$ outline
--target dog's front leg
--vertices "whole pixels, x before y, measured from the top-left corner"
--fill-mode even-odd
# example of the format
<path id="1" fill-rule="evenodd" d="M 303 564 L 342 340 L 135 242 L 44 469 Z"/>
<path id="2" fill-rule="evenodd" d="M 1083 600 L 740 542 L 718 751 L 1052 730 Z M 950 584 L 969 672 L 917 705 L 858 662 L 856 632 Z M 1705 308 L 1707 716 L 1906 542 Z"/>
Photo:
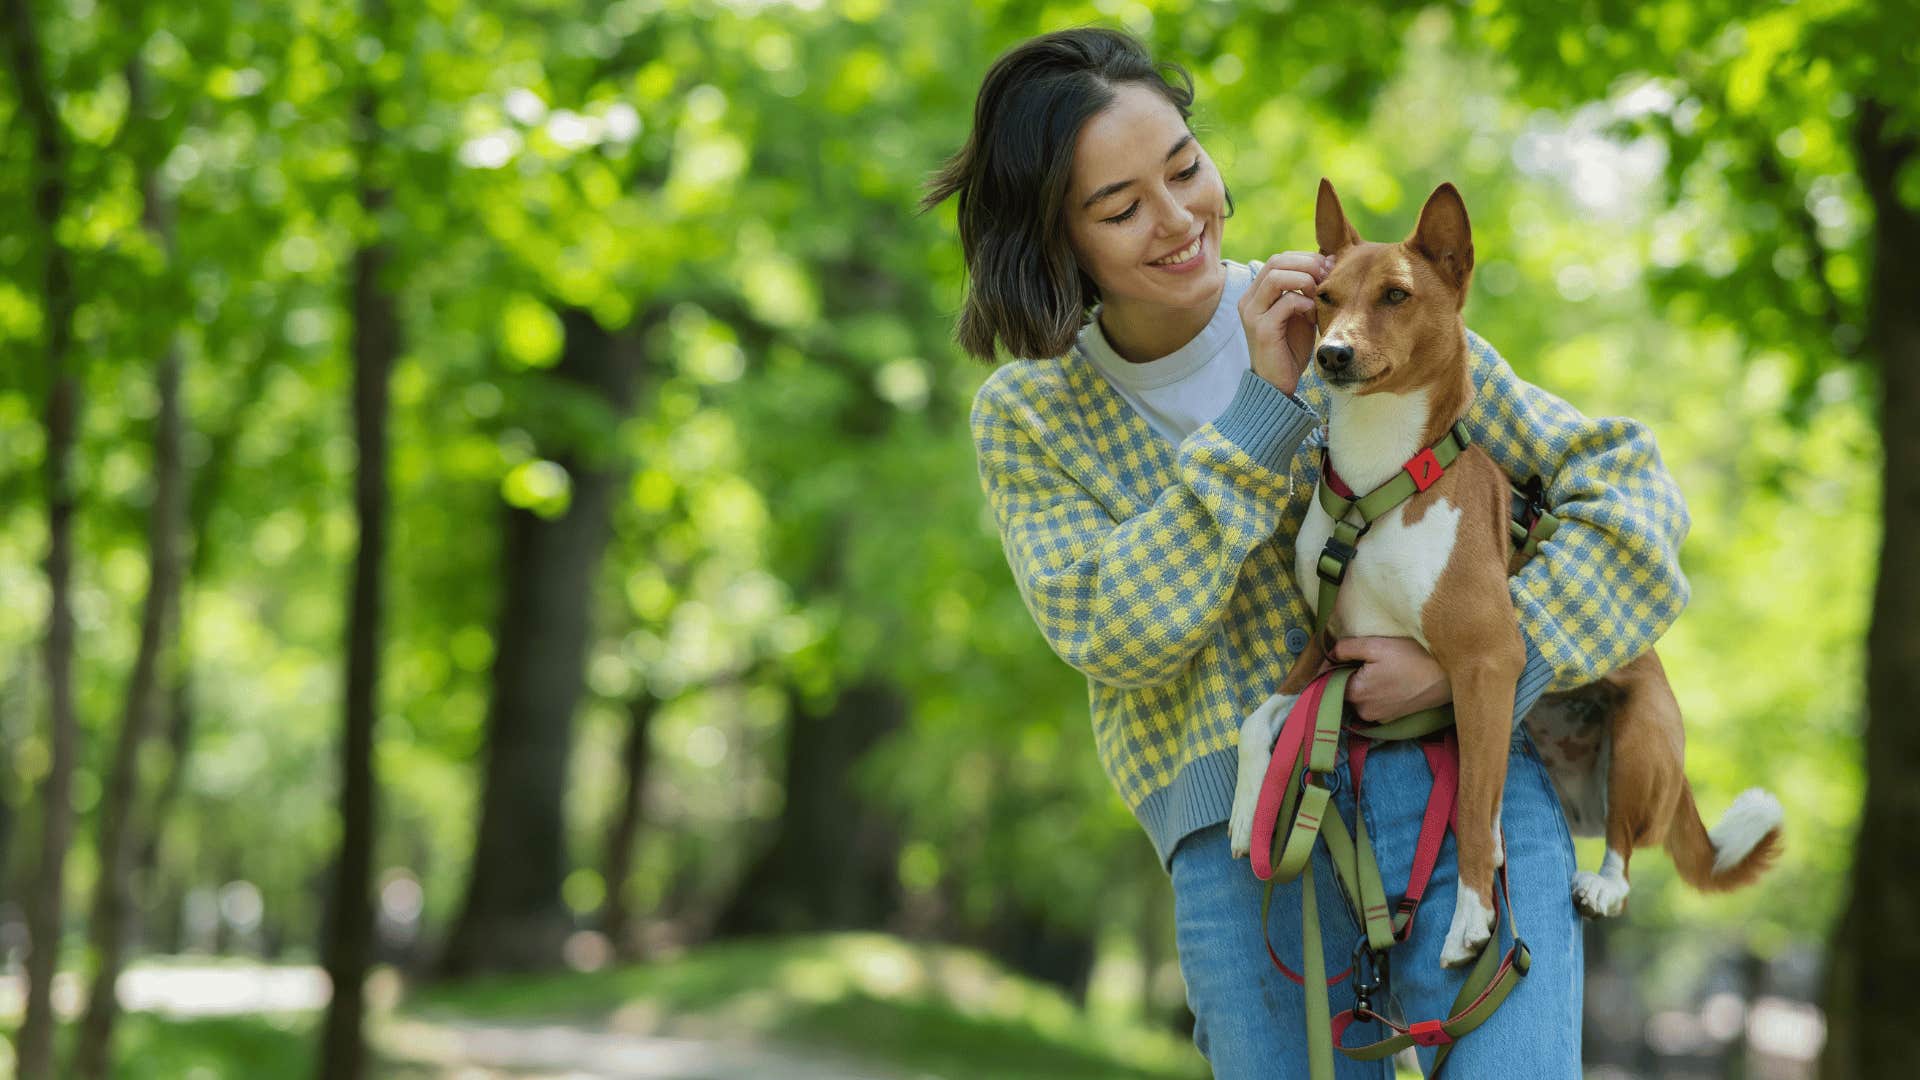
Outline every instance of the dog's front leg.
<path id="1" fill-rule="evenodd" d="M 1275 693 L 1246 718 L 1240 730 L 1238 768 L 1232 813 L 1229 824 L 1230 850 L 1235 858 L 1249 855 L 1254 814 L 1275 741 L 1297 695 Z"/>
<path id="2" fill-rule="evenodd" d="M 1460 751 L 1456 820 L 1458 883 L 1453 918 L 1439 959 L 1444 966 L 1458 967 L 1472 962 L 1494 933 L 1493 881 L 1495 868 L 1504 860 L 1503 839 L 1499 833 L 1501 796 L 1507 771 L 1516 683 L 1524 661 L 1524 649 L 1509 610 L 1505 619 L 1449 643 L 1465 654 L 1450 656 L 1452 666 L 1442 660 L 1453 690 L 1456 730 Z"/>

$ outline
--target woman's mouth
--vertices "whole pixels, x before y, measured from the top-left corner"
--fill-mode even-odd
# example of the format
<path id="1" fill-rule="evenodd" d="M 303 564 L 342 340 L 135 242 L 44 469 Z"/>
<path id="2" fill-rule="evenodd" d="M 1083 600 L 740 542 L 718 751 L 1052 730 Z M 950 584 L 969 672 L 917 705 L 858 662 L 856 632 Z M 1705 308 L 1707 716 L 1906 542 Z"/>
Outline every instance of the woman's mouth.
<path id="1" fill-rule="evenodd" d="M 1182 272 L 1194 269 L 1200 264 L 1206 233 L 1204 226 L 1202 232 L 1187 245 L 1180 250 L 1160 259 L 1149 262 L 1148 265 L 1156 268 L 1178 272 Z"/>

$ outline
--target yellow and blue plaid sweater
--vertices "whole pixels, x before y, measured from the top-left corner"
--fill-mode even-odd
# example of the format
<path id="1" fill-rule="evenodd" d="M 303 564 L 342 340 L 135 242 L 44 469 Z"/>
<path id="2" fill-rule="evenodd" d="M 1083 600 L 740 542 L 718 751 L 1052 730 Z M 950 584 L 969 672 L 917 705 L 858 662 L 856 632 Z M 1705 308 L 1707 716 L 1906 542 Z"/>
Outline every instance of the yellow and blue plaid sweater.
<path id="1" fill-rule="evenodd" d="M 991 374 L 975 395 L 970 419 L 980 475 L 1019 591 L 1052 650 L 1087 677 L 1098 757 L 1123 799 L 1145 828 L 1165 868 L 1180 838 L 1230 816 L 1240 723 L 1280 683 L 1304 643 L 1311 616 L 1292 573 L 1294 541 L 1317 483 L 1328 390 L 1313 367 L 1300 379 L 1297 401 L 1248 369 L 1228 410 L 1175 445 L 1161 435 L 1077 352 L 1060 358 L 1010 361 Z M 1647 650 L 1675 620 L 1689 596 L 1677 553 L 1690 525 L 1687 510 L 1647 428 L 1629 418 L 1587 418 L 1563 400 L 1520 379 L 1487 342 L 1468 331 L 1476 393 L 1464 422 L 1471 436 L 1516 480 L 1540 475 L 1560 529 L 1509 583 L 1528 652 L 1516 699 L 1516 724 L 1544 692 L 1588 683 Z"/>

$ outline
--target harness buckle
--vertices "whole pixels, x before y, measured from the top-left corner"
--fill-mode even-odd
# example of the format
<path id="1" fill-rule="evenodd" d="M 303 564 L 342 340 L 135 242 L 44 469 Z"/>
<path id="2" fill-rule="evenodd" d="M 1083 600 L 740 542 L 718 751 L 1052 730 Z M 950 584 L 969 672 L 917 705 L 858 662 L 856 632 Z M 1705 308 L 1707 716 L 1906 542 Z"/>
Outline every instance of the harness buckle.
<path id="1" fill-rule="evenodd" d="M 1546 510 L 1544 499 L 1544 482 L 1542 476 L 1534 475 L 1516 489 L 1523 500 L 1529 533 Z"/>
<path id="2" fill-rule="evenodd" d="M 1339 586 L 1343 581 L 1348 568 L 1357 551 L 1355 546 L 1344 542 L 1330 535 L 1316 566 L 1318 576 L 1330 585 Z M 1329 571 L 1329 562 L 1333 568 Z"/>

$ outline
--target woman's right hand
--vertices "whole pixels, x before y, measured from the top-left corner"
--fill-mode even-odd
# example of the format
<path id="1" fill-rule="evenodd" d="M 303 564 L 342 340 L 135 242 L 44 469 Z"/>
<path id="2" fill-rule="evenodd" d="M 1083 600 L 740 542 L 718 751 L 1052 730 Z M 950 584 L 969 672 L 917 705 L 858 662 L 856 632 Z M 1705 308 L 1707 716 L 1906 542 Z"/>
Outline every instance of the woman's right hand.
<path id="1" fill-rule="evenodd" d="M 1239 299 L 1238 308 L 1254 371 L 1285 392 L 1292 393 L 1311 358 L 1317 327 L 1316 291 L 1333 266 L 1331 258 L 1317 253 L 1293 251 L 1272 255 L 1262 264 L 1250 286 Z"/>

